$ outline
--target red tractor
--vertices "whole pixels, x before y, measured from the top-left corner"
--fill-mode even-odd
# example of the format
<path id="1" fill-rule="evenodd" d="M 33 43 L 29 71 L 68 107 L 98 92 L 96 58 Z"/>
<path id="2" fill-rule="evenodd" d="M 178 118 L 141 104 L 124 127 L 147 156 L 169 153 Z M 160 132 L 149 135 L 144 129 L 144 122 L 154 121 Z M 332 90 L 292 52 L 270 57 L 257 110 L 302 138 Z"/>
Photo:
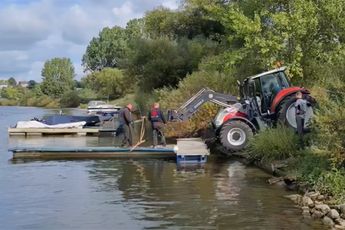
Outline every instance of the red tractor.
<path id="1" fill-rule="evenodd" d="M 220 142 L 227 150 L 232 152 L 241 150 L 245 148 L 250 138 L 260 130 L 277 125 L 278 122 L 286 125 L 295 129 L 296 128 L 295 109 L 294 105 L 296 100 L 295 96 L 296 92 L 301 91 L 305 99 L 309 102 L 305 122 L 307 127 L 313 114 L 312 104 L 316 101 L 310 95 L 309 91 L 300 87 L 292 87 L 285 73 L 286 67 L 283 67 L 246 78 L 242 83 L 239 82 L 240 99 L 235 96 L 218 93 L 208 89 L 202 89 L 177 110 L 169 111 L 169 120 L 174 121 L 181 121 L 189 119 L 198 109 L 202 105 L 207 102 L 213 102 L 223 107 L 218 113 L 212 122 L 217 137 Z"/>

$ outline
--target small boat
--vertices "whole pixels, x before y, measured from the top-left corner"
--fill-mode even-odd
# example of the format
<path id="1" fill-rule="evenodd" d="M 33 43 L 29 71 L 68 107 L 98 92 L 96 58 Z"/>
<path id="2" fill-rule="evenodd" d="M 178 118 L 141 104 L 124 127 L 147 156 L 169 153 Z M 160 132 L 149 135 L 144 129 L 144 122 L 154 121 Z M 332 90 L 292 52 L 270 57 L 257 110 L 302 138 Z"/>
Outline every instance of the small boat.
<path id="1" fill-rule="evenodd" d="M 15 127 L 18 128 L 81 128 L 87 126 L 94 126 L 98 125 L 101 121 L 99 117 L 100 116 L 85 116 L 63 115 L 49 115 L 51 116 L 46 116 L 41 119 L 35 118 L 30 121 L 18 121 Z"/>
<path id="2" fill-rule="evenodd" d="M 87 107 L 88 113 L 100 113 L 98 112 L 104 113 L 104 112 L 108 113 L 113 112 L 117 112 L 122 108 L 119 106 L 112 105 L 105 103 L 107 102 L 101 101 L 90 101 L 88 104 L 88 109 Z"/>
<path id="3" fill-rule="evenodd" d="M 83 126 L 94 126 L 100 123 L 100 119 L 99 116 L 89 116 L 91 115 L 86 116 L 66 115 L 51 115 L 43 118 L 42 122 L 48 125 L 53 125 L 70 123 L 81 122 L 85 122 L 85 125 Z"/>

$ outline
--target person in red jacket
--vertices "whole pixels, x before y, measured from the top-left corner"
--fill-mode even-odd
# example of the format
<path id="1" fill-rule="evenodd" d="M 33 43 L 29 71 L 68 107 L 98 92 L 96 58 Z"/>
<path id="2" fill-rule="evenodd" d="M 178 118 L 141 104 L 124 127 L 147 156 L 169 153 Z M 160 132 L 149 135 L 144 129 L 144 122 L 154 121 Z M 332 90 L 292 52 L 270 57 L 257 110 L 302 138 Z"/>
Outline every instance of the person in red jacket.
<path id="1" fill-rule="evenodd" d="M 160 107 L 159 103 L 154 103 L 151 110 L 148 115 L 148 119 L 151 123 L 153 132 L 153 145 L 154 147 L 157 146 L 158 142 L 158 137 L 160 137 L 161 143 L 164 146 L 166 146 L 166 142 L 163 130 L 164 126 L 166 123 L 166 121 L 162 112 L 160 109 Z"/>

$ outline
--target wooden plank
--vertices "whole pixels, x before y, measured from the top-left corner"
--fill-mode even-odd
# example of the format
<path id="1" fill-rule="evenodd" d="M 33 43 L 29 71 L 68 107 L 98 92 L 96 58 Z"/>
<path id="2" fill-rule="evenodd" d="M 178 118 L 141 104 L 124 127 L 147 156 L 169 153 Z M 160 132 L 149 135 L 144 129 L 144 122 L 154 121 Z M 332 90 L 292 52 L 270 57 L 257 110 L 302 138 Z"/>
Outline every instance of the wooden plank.
<path id="1" fill-rule="evenodd" d="M 178 146 L 177 154 L 178 156 L 185 155 L 208 155 L 210 154 L 208 148 L 207 150 L 207 145 L 203 142 L 201 138 L 184 138 L 180 139 L 177 139 L 177 148 Z"/>

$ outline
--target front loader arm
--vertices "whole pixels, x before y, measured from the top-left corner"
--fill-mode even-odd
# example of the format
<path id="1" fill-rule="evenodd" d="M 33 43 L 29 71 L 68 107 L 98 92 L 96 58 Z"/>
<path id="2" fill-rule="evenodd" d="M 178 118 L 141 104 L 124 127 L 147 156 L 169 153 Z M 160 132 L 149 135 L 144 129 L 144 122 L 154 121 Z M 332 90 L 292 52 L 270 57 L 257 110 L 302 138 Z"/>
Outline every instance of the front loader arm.
<path id="1" fill-rule="evenodd" d="M 181 107 L 176 110 L 170 110 L 168 113 L 168 120 L 171 121 L 185 121 L 191 118 L 196 111 L 204 104 L 207 102 L 211 102 L 221 106 L 224 107 L 230 107 L 232 103 L 233 104 L 238 102 L 238 100 L 236 96 L 229 95 L 216 92 L 207 88 L 203 88 L 182 105 Z"/>

